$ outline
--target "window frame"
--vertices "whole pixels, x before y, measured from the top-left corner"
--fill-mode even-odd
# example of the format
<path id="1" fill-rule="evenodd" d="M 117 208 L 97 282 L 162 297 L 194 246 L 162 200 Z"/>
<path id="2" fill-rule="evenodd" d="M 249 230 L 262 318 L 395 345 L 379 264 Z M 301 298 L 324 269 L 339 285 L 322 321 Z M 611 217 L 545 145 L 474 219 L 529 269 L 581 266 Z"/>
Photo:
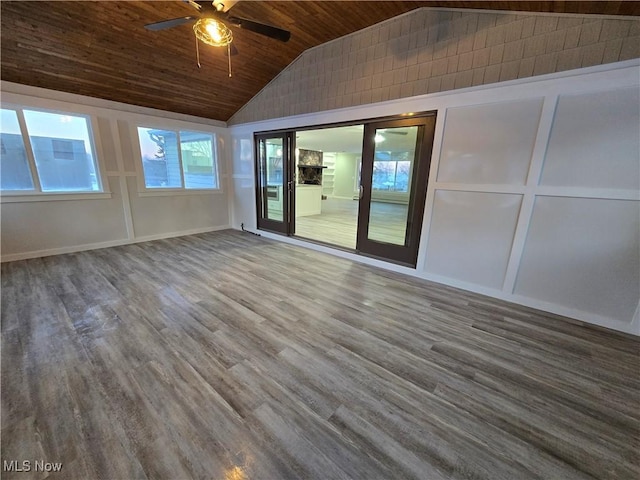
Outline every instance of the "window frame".
<path id="1" fill-rule="evenodd" d="M 98 127 L 96 118 L 92 115 L 72 110 L 62 110 L 55 108 L 45 108 L 23 104 L 7 103 L 1 103 L 0 109 L 15 112 L 17 118 L 21 136 L 34 189 L 24 190 L 0 190 L 0 202 L 7 203 L 54 200 L 66 200 L 112 198 L 106 175 L 101 158 L 103 157 L 101 145 L 97 135 Z M 24 110 L 49 114 L 85 118 L 88 137 L 93 159 L 98 190 L 43 191 L 32 144 L 24 114 Z"/>
<path id="2" fill-rule="evenodd" d="M 136 161 L 136 172 L 138 187 L 138 195 L 142 197 L 147 196 L 195 195 L 224 193 L 221 181 L 218 142 L 218 134 L 213 131 L 200 128 L 203 125 L 181 125 L 169 124 L 161 125 L 156 123 L 146 122 L 132 122 L 130 130 L 132 139 L 136 139 L 137 143 L 133 147 L 135 151 Z M 141 147 L 140 142 L 140 128 L 169 131 L 176 134 L 177 149 L 180 172 L 181 187 L 147 187 L 145 177 Z M 214 168 L 214 175 L 216 186 L 209 188 L 187 188 L 184 177 L 184 166 L 182 157 L 181 132 L 190 132 L 210 135 Z"/>

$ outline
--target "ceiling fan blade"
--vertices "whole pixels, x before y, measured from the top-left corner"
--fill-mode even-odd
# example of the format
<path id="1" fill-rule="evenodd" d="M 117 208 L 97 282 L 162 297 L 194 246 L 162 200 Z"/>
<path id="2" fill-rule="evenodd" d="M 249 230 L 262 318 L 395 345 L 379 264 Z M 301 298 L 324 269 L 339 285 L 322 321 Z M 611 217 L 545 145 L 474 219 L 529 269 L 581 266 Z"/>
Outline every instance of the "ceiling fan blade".
<path id="1" fill-rule="evenodd" d="M 182 17 L 148 24 L 144 26 L 147 30 L 156 31 L 170 28 L 184 24 L 197 19 L 197 17 L 191 16 L 185 16 L 187 17 Z"/>
<path id="2" fill-rule="evenodd" d="M 246 30 L 252 31 L 259 34 L 285 42 L 289 40 L 291 35 L 290 32 L 279 28 L 245 19 L 236 17 L 228 16 L 227 21 L 233 25 Z"/>
<path id="3" fill-rule="evenodd" d="M 203 4 L 212 3 L 210 2 L 205 2 L 190 0 L 183 0 L 183 2 L 190 4 L 190 5 L 199 10 L 201 10 L 203 5 Z"/>

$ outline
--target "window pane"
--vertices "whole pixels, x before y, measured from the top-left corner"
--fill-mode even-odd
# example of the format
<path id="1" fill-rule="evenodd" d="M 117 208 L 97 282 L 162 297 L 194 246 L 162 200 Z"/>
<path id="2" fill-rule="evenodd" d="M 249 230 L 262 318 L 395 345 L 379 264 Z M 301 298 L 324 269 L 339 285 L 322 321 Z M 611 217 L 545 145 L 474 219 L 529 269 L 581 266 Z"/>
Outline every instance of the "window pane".
<path id="1" fill-rule="evenodd" d="M 405 193 L 409 191 L 409 181 L 411 169 L 411 161 L 398 161 L 397 164 L 395 183 L 394 187 L 396 191 Z"/>
<path id="2" fill-rule="evenodd" d="M 26 152 L 20 129 L 16 112 L 12 110 L 7 110 L 1 109 L 0 138 L 0 189 L 5 190 L 32 190 L 34 187 L 26 155 Z"/>
<path id="3" fill-rule="evenodd" d="M 182 184 L 176 132 L 165 130 L 138 127 L 139 138 L 146 188 L 181 188 Z"/>
<path id="4" fill-rule="evenodd" d="M 409 180 L 415 165 L 415 151 L 419 126 L 376 129 L 376 138 L 380 139 L 375 144 L 373 170 L 373 180 L 367 238 L 379 242 L 405 246 L 408 239 L 409 225 L 409 202 L 410 198 Z"/>
<path id="5" fill-rule="evenodd" d="M 373 190 L 382 190 L 387 191 L 392 190 L 395 182 L 395 174 L 396 162 L 391 161 L 387 161 L 385 157 L 387 156 L 386 152 L 380 152 L 381 154 L 376 153 L 373 169 Z"/>
<path id="6" fill-rule="evenodd" d="M 83 117 L 73 116 L 63 114 L 24 110 L 24 115 L 36 163 L 38 174 L 43 191 L 100 191 L 101 189 L 94 158 L 87 119 Z"/>
<path id="7" fill-rule="evenodd" d="M 213 148 L 213 135 L 198 132 L 180 131 L 181 153 L 182 157 L 185 188 L 207 189 L 218 187 Z"/>

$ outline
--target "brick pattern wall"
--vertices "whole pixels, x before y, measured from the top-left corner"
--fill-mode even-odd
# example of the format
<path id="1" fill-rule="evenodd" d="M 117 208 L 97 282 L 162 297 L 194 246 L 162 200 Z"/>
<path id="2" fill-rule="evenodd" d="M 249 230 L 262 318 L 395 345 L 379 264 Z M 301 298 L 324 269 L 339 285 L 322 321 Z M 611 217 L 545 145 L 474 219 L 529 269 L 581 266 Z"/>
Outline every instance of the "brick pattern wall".
<path id="1" fill-rule="evenodd" d="M 606 18 L 594 16 L 556 15 L 521 13 L 470 12 L 422 8 L 306 51 L 231 118 L 230 125 L 352 106 L 563 71 L 640 57 L 640 19 L 636 17 Z"/>

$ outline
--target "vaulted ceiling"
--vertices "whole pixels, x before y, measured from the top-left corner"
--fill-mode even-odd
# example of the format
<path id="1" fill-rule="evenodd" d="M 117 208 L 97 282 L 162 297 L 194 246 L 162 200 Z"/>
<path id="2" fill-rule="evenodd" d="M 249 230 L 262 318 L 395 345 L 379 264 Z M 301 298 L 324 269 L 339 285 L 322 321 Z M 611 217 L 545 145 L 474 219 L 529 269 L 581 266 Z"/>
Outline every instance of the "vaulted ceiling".
<path id="1" fill-rule="evenodd" d="M 13 82 L 225 121 L 306 49 L 348 34 L 419 7 L 447 7 L 621 15 L 640 15 L 640 2 L 622 1 L 571 2 L 567 1 L 240 1 L 232 8 L 233 15 L 274 25 L 291 31 L 291 41 L 284 43 L 244 30 L 234 30 L 234 44 L 240 53 L 232 57 L 233 76 L 229 79 L 224 49 L 200 45 L 201 68 L 197 67 L 194 35 L 190 24 L 155 32 L 144 29 L 145 24 L 193 14 L 195 10 L 189 4 L 178 1 L 81 1 L 4 1 L 0 3 L 1 66 L 0 79 Z"/>

